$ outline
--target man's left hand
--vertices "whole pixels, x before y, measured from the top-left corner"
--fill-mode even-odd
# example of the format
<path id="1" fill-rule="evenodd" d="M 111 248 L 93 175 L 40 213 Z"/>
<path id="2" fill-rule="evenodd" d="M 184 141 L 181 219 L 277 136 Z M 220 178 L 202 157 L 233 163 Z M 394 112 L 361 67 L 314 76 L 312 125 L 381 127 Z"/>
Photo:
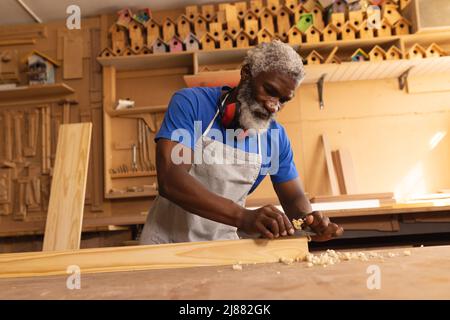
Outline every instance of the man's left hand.
<path id="1" fill-rule="evenodd" d="M 310 227 L 312 231 L 316 233 L 316 235 L 310 237 L 314 241 L 327 241 L 333 238 L 341 236 L 345 230 L 343 228 L 334 223 L 330 222 L 330 219 L 322 214 L 320 211 L 315 211 L 305 217 L 305 224 Z"/>

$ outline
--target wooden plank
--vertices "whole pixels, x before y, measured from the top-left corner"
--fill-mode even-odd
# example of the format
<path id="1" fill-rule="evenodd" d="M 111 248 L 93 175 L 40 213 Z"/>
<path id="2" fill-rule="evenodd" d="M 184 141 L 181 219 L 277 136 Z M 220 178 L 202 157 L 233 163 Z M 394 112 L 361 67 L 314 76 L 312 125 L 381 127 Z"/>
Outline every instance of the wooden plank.
<path id="1" fill-rule="evenodd" d="M 92 127 L 92 123 L 82 123 L 78 124 L 73 124 L 61 125 L 59 132 L 54 171 L 52 182 L 43 247 L 43 251 L 68 250 L 74 250 L 79 249 L 81 237 L 81 228 L 84 205 L 88 166 L 90 146 Z"/>
<path id="2" fill-rule="evenodd" d="M 63 79 L 79 79 L 83 77 L 83 39 L 82 34 L 78 33 L 74 34 L 69 33 L 64 36 L 63 63 Z"/>
<path id="3" fill-rule="evenodd" d="M 329 144 L 328 137 L 326 134 L 322 134 L 321 137 L 324 152 L 326 164 L 329 180 L 332 195 L 338 195 L 339 193 L 339 188 L 337 180 L 335 171 L 332 160 L 331 152 Z"/>
<path id="4" fill-rule="evenodd" d="M 288 238 L 273 240 L 259 239 L 211 241 L 126 247 L 84 249 L 75 251 L 39 252 L 8 254 L 0 254 L 0 278 L 22 277 L 52 275 L 65 275 L 68 266 L 75 264 L 85 273 L 93 273 L 159 269 L 184 268 L 206 266 L 230 265 L 238 263 L 246 264 L 279 262 L 280 258 L 296 259 L 305 257 L 308 252 L 308 242 L 306 238 Z"/>
<path id="5" fill-rule="evenodd" d="M 388 192 L 384 193 L 379 193 L 357 194 L 350 194 L 334 196 L 315 196 L 311 199 L 311 203 L 328 202 L 349 201 L 362 200 L 379 199 L 377 200 L 384 199 L 393 199 L 394 195 L 395 194 L 391 192 Z"/>
<path id="6" fill-rule="evenodd" d="M 342 170 L 343 178 L 345 186 L 345 193 L 348 194 L 353 194 L 358 193 L 357 189 L 356 178 L 353 164 L 350 152 L 346 149 L 339 149 L 337 152 L 339 157 Z"/>

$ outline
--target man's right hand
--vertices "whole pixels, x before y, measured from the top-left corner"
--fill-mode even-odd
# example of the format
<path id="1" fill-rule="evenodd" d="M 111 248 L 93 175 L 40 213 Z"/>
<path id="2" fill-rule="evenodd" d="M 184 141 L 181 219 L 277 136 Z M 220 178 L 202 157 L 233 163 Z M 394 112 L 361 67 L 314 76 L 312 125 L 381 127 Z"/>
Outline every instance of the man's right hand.
<path id="1" fill-rule="evenodd" d="M 294 229 L 287 216 L 273 205 L 267 205 L 254 210 L 243 209 L 241 221 L 239 228 L 249 234 L 258 233 L 267 238 L 271 239 L 294 234 Z"/>

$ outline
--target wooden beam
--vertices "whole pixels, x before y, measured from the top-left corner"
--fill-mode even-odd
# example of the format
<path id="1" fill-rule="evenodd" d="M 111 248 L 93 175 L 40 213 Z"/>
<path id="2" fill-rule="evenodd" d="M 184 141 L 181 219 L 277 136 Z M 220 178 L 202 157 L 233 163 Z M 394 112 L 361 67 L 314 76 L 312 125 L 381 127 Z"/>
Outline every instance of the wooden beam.
<path id="1" fill-rule="evenodd" d="M 357 189 L 356 178 L 353 163 L 350 152 L 346 149 L 338 149 L 337 152 L 339 158 L 339 162 L 341 166 L 343 180 L 345 187 L 345 194 L 355 194 L 358 192 Z"/>
<path id="2" fill-rule="evenodd" d="M 7 254 L 0 254 L 0 278 L 22 277 L 54 275 L 65 275 L 69 265 L 77 265 L 83 273 L 91 273 L 162 269 L 208 266 L 230 265 L 239 263 L 243 264 L 266 263 L 277 262 L 282 258 L 293 259 L 298 258 L 303 259 L 308 252 L 308 242 L 306 238 L 288 238 L 275 240 L 257 239 L 212 241 L 139 246 L 86 249 L 72 251 L 50 252 L 38 252 Z"/>
<path id="3" fill-rule="evenodd" d="M 339 189 L 338 182 L 336 176 L 335 170 L 333 164 L 330 147 L 329 144 L 328 137 L 326 134 L 322 134 L 321 137 L 326 163 L 332 195 L 339 195 Z"/>
<path id="4" fill-rule="evenodd" d="M 60 126 L 50 197 L 47 218 L 43 247 L 43 251 L 70 250 L 75 250 L 80 248 L 82 221 L 83 214 L 88 167 L 90 146 L 92 127 L 92 123 L 79 123 L 75 124 L 66 124 Z"/>

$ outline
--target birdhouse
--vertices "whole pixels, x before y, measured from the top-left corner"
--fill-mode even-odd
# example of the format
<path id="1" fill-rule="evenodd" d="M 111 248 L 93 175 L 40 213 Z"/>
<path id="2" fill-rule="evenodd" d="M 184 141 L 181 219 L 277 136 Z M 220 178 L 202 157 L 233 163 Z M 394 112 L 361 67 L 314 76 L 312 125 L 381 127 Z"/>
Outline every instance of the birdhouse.
<path id="1" fill-rule="evenodd" d="M 36 50 L 34 50 L 26 56 L 27 66 L 28 80 L 30 85 L 39 84 L 55 84 L 55 79 L 56 67 L 59 67 L 59 65 L 56 61 L 44 54 Z"/>
<path id="2" fill-rule="evenodd" d="M 126 48 L 122 53 L 122 56 L 131 56 L 138 53 L 139 52 L 136 52 L 130 48 Z"/>
<path id="3" fill-rule="evenodd" d="M 0 75 L 1 83 L 20 83 L 19 64 L 20 64 L 18 56 L 18 50 L 5 50 L 0 52 Z"/>
<path id="4" fill-rule="evenodd" d="M 200 48 L 200 42 L 196 36 L 192 33 L 191 33 L 186 37 L 184 38 L 184 42 L 186 50 L 187 51 L 198 51 Z"/>
<path id="5" fill-rule="evenodd" d="M 176 24 L 172 19 L 168 18 L 167 17 L 164 21 L 162 28 L 163 34 L 163 39 L 165 42 L 169 42 L 176 34 L 176 30 L 175 28 Z"/>
<path id="6" fill-rule="evenodd" d="M 258 32 L 257 39 L 258 44 L 265 43 L 270 43 L 274 37 L 273 34 L 269 32 L 269 31 L 264 28 Z"/>
<path id="7" fill-rule="evenodd" d="M 359 34 L 361 39 L 369 39 L 374 38 L 374 29 L 371 27 L 369 27 L 368 22 L 369 21 L 365 20 L 361 23 L 359 30 Z"/>
<path id="8" fill-rule="evenodd" d="M 251 37 L 251 41 L 252 40 L 256 39 L 258 31 L 259 31 L 259 24 L 257 19 L 253 20 L 245 20 L 245 32 Z"/>
<path id="9" fill-rule="evenodd" d="M 199 13 L 198 7 L 196 5 L 192 5 L 190 6 L 186 6 L 185 9 L 185 14 L 188 19 L 192 22 L 193 22 Z"/>
<path id="10" fill-rule="evenodd" d="M 214 37 L 209 33 L 208 32 L 204 34 L 200 41 L 202 50 L 212 50 L 216 49 L 216 45 Z"/>
<path id="11" fill-rule="evenodd" d="M 393 25 L 402 18 L 401 14 L 398 12 L 397 7 L 396 5 L 391 5 L 387 4 L 383 6 L 382 10 L 382 14 L 383 18 L 387 20 L 391 25 Z"/>
<path id="12" fill-rule="evenodd" d="M 302 43 L 302 34 L 300 30 L 299 30 L 297 26 L 294 26 L 289 30 L 288 35 L 288 42 L 291 44 L 298 44 Z"/>
<path id="13" fill-rule="evenodd" d="M 160 24 L 155 21 L 156 20 L 151 20 L 149 24 L 147 24 L 147 45 L 148 47 L 152 47 L 153 43 L 159 38 L 161 38 L 161 28 Z"/>
<path id="14" fill-rule="evenodd" d="M 402 53 L 400 49 L 395 46 L 391 46 L 387 52 L 386 53 L 386 60 L 400 60 L 402 57 Z"/>
<path id="15" fill-rule="evenodd" d="M 314 26 L 312 25 L 304 32 L 307 44 L 308 43 L 320 43 L 321 31 Z"/>
<path id="16" fill-rule="evenodd" d="M 313 11 L 312 10 L 317 4 L 316 0 L 307 0 L 302 2 L 304 3 L 302 4 L 305 9 L 309 12 Z"/>
<path id="17" fill-rule="evenodd" d="M 121 55 L 127 46 L 128 37 L 127 32 L 127 30 L 123 27 L 116 24 L 112 26 L 111 26 L 109 30 L 109 31 L 111 38 L 112 51 L 113 51 L 115 55 Z"/>
<path id="18" fill-rule="evenodd" d="M 194 23 L 194 32 L 197 38 L 200 39 L 204 36 L 203 35 L 207 33 L 207 21 L 202 15 L 198 15 L 195 20 Z"/>
<path id="19" fill-rule="evenodd" d="M 314 18 L 313 20 L 314 26 L 320 30 L 322 30 L 324 27 L 324 22 L 323 18 L 322 11 L 321 7 L 319 5 L 315 5 L 310 12 L 311 13 L 313 14 Z"/>
<path id="20" fill-rule="evenodd" d="M 341 64 L 342 62 L 340 58 L 336 56 L 335 51 L 337 50 L 333 50 L 333 51 L 327 58 L 324 63 L 327 64 Z"/>
<path id="21" fill-rule="evenodd" d="M 330 17 L 330 22 L 334 24 L 334 25 L 340 29 L 342 28 L 345 23 L 345 14 L 343 13 L 332 13 Z"/>
<path id="22" fill-rule="evenodd" d="M 323 39 L 324 43 L 325 42 L 337 41 L 340 30 L 337 26 L 330 22 L 322 31 Z"/>
<path id="23" fill-rule="evenodd" d="M 413 60 L 416 59 L 421 59 L 426 58 L 426 51 L 423 47 L 418 44 L 414 44 L 407 52 L 406 55 L 407 59 Z"/>
<path id="24" fill-rule="evenodd" d="M 346 11 L 347 6 L 344 0 L 336 0 L 333 5 L 332 8 L 332 12 L 335 13 L 345 13 Z"/>
<path id="25" fill-rule="evenodd" d="M 386 53 L 380 46 L 376 45 L 375 45 L 369 53 L 369 60 L 372 61 L 381 61 L 386 60 Z"/>
<path id="26" fill-rule="evenodd" d="M 174 35 L 171 40 L 170 40 L 168 44 L 169 46 L 169 51 L 172 52 L 179 52 L 183 51 L 183 43 L 181 39 L 178 36 Z"/>
<path id="27" fill-rule="evenodd" d="M 223 49 L 228 49 L 233 48 L 233 36 L 227 31 L 220 34 L 220 48 Z"/>
<path id="28" fill-rule="evenodd" d="M 152 50 L 154 54 L 160 53 L 164 53 L 167 52 L 167 47 L 168 47 L 166 43 L 160 38 L 157 38 L 152 45 Z"/>
<path id="29" fill-rule="evenodd" d="M 302 5 L 303 4 L 299 4 L 296 8 L 294 12 L 294 19 L 297 24 L 299 20 L 300 20 L 302 15 L 305 14 L 309 13 L 309 11 L 305 9 Z"/>
<path id="30" fill-rule="evenodd" d="M 103 49 L 99 56 L 99 57 L 104 58 L 109 58 L 115 56 L 114 52 L 110 48 L 106 48 L 104 49 Z"/>
<path id="31" fill-rule="evenodd" d="M 236 37 L 236 47 L 240 48 L 244 48 L 249 47 L 251 42 L 252 38 L 246 31 L 242 30 L 241 31 Z"/>
<path id="32" fill-rule="evenodd" d="M 261 0 L 250 0 L 250 10 L 252 10 L 255 14 L 259 16 L 261 12 L 262 12 L 264 7 L 263 5 L 263 1 Z"/>
<path id="33" fill-rule="evenodd" d="M 226 18 L 225 11 L 217 11 L 215 17 L 213 18 L 213 22 L 216 23 L 220 23 L 218 24 L 224 25 L 226 22 Z"/>
<path id="34" fill-rule="evenodd" d="M 152 17 L 151 10 L 148 8 L 138 10 L 133 16 L 133 19 L 144 26 L 150 21 Z"/>
<path id="35" fill-rule="evenodd" d="M 352 22 L 348 21 L 343 25 L 342 29 L 342 40 L 352 40 L 356 39 L 356 34 L 357 36 L 358 29 Z"/>
<path id="36" fill-rule="evenodd" d="M 261 26 L 264 26 L 264 28 L 273 34 L 274 34 L 275 29 L 274 26 L 274 16 L 271 11 L 267 8 L 264 8 L 264 9 L 259 17 L 261 24 Z"/>
<path id="37" fill-rule="evenodd" d="M 384 18 L 383 18 L 380 23 L 380 28 L 375 30 L 378 37 L 390 37 L 392 34 L 392 27 L 390 23 Z"/>
<path id="38" fill-rule="evenodd" d="M 182 14 L 177 19 L 177 23 L 178 35 L 183 39 L 188 36 L 191 32 L 191 29 L 190 22 L 186 15 Z"/>
<path id="39" fill-rule="evenodd" d="M 233 20 L 227 22 L 227 31 L 233 36 L 234 40 L 235 38 L 240 31 L 241 29 L 239 20 Z"/>
<path id="40" fill-rule="evenodd" d="M 363 50 L 359 48 L 351 55 L 351 60 L 355 62 L 365 61 L 369 60 L 369 57 L 367 53 Z"/>
<path id="41" fill-rule="evenodd" d="M 411 23 L 403 17 L 397 21 L 393 26 L 394 31 L 396 35 L 405 35 L 410 33 L 410 31 Z"/>
<path id="42" fill-rule="evenodd" d="M 291 27 L 290 18 L 290 12 L 288 8 L 284 6 L 279 9 L 277 16 L 277 26 L 278 34 L 283 38 L 287 38 L 287 35 Z"/>
<path id="43" fill-rule="evenodd" d="M 267 0 L 267 8 L 275 15 L 276 15 L 281 7 L 280 2 L 279 0 Z"/>
<path id="44" fill-rule="evenodd" d="M 364 20 L 364 14 L 362 10 L 357 10 L 353 11 L 350 11 L 348 12 L 349 18 L 348 20 L 354 24 L 357 28 L 360 28 L 361 25 Z"/>
<path id="45" fill-rule="evenodd" d="M 318 0 L 318 1 L 322 7 L 323 8 L 327 8 L 334 3 L 334 0 Z"/>
<path id="46" fill-rule="evenodd" d="M 243 1 L 242 2 L 238 2 L 234 3 L 235 8 L 236 6 L 236 11 L 239 18 L 242 19 L 243 19 L 247 11 L 247 2 Z"/>
<path id="47" fill-rule="evenodd" d="M 305 33 L 307 29 L 314 25 L 314 18 L 313 14 L 309 13 L 303 13 L 299 18 L 299 20 L 297 20 L 296 25 L 302 33 Z"/>
<path id="48" fill-rule="evenodd" d="M 144 46 L 139 53 L 139 54 L 146 55 L 150 54 L 152 53 L 152 49 L 146 46 Z"/>
<path id="49" fill-rule="evenodd" d="M 306 57 L 307 65 L 313 65 L 322 64 L 323 60 L 323 58 L 317 51 L 313 50 L 312 50 L 310 54 Z"/>
<path id="50" fill-rule="evenodd" d="M 209 26 L 210 33 L 214 38 L 216 42 L 219 42 L 221 38 L 222 32 L 223 32 L 222 25 L 221 23 L 210 23 Z"/>
<path id="51" fill-rule="evenodd" d="M 209 22 L 211 22 L 213 19 L 215 15 L 215 12 L 214 5 L 202 5 L 201 8 L 201 13 L 204 18 Z"/>
<path id="52" fill-rule="evenodd" d="M 125 8 L 117 12 L 117 19 L 116 24 L 127 28 L 129 23 L 132 21 L 132 11 L 127 8 Z"/>
<path id="53" fill-rule="evenodd" d="M 446 56 L 446 52 L 439 46 L 435 43 L 432 43 L 426 50 L 426 57 L 428 58 L 432 58 Z"/>
<path id="54" fill-rule="evenodd" d="M 133 20 L 129 23 L 128 28 L 129 35 L 130 41 L 130 47 L 131 47 L 133 51 L 138 52 L 141 50 L 144 45 L 144 32 L 143 28 L 141 24 Z"/>

